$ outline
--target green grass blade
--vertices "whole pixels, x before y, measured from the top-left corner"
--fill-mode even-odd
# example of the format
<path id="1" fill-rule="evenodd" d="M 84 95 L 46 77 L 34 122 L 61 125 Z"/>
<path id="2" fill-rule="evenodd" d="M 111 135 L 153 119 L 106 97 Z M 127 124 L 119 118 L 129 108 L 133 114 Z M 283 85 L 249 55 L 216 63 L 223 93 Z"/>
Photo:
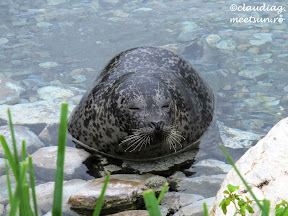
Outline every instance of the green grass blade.
<path id="1" fill-rule="evenodd" d="M 204 202 L 203 205 L 204 212 L 204 216 L 208 216 L 208 210 L 206 202 Z"/>
<path id="2" fill-rule="evenodd" d="M 20 215 L 29 215 L 28 211 L 27 210 L 26 204 L 27 200 L 25 193 L 25 189 L 24 189 L 26 182 L 26 175 L 28 167 L 28 163 L 27 162 L 23 162 L 19 169 L 20 169 L 19 177 L 17 181 L 17 185 L 19 185 L 19 187 L 18 194 L 15 193 L 15 196 L 18 196 L 20 200 L 19 207 L 19 211 Z"/>
<path id="3" fill-rule="evenodd" d="M 38 210 L 36 194 L 35 185 L 35 178 L 33 165 L 32 158 L 29 154 L 28 159 L 29 166 L 30 182 L 32 192 L 32 196 L 34 208 L 34 215 L 37 216 L 38 216 Z"/>
<path id="4" fill-rule="evenodd" d="M 9 108 L 8 111 L 8 118 L 10 129 L 12 141 L 13 147 L 14 156 L 14 160 L 16 165 L 16 173 L 15 178 L 18 179 L 20 166 L 19 157 L 16 144 L 16 140 L 14 131 L 14 127 L 12 122 L 12 118 L 11 113 Z"/>
<path id="5" fill-rule="evenodd" d="M 19 215 L 24 215 L 23 209 L 24 211 L 23 200 L 23 188 L 25 184 L 26 180 L 26 175 L 28 164 L 25 162 L 24 161 L 20 170 L 19 177 L 17 181 L 16 187 L 13 198 L 13 203 L 11 205 L 9 216 L 14 216 L 18 213 L 17 212 L 19 208 Z"/>
<path id="6" fill-rule="evenodd" d="M 168 183 L 164 183 L 166 184 L 164 185 L 162 190 L 160 194 L 159 195 L 158 199 L 157 200 L 157 204 L 159 205 L 168 187 Z"/>
<path id="7" fill-rule="evenodd" d="M 24 185 L 23 186 L 23 190 L 22 190 L 23 192 L 21 202 L 23 202 L 23 207 L 24 207 L 23 211 L 25 216 L 27 215 L 28 216 L 33 216 L 33 215 L 30 204 L 29 188 L 29 187 L 27 183 Z"/>
<path id="8" fill-rule="evenodd" d="M 102 205 L 104 200 L 104 196 L 107 188 L 110 177 L 110 173 L 109 172 L 106 176 L 106 178 L 103 186 L 102 189 L 100 196 L 96 204 L 95 209 L 93 213 L 93 216 L 99 216 L 100 214 Z"/>
<path id="9" fill-rule="evenodd" d="M 4 152 L 5 152 L 5 156 L 9 163 L 11 168 L 14 175 L 15 177 L 16 173 L 16 164 L 14 160 L 14 158 L 6 141 L 6 140 L 3 135 L 0 135 L 0 139 Z"/>
<path id="10" fill-rule="evenodd" d="M 10 209 L 9 216 L 16 216 L 17 212 L 19 208 L 20 198 L 15 194 L 18 194 L 20 184 L 19 186 L 17 183 L 16 188 L 14 194 L 13 203 L 10 203 Z"/>
<path id="11" fill-rule="evenodd" d="M 25 142 L 23 139 L 22 144 L 22 161 L 26 161 L 26 149 Z"/>
<path id="12" fill-rule="evenodd" d="M 146 208 L 148 211 L 150 216 L 161 216 L 160 210 L 158 205 L 157 202 L 154 191 L 151 189 L 146 191 L 143 194 L 144 199 Z"/>
<path id="13" fill-rule="evenodd" d="M 9 196 L 10 205 L 12 205 L 13 201 L 13 197 L 11 183 L 9 170 L 8 165 L 6 160 L 5 163 L 5 168 L 7 179 L 8 194 Z"/>
<path id="14" fill-rule="evenodd" d="M 67 127 L 68 106 L 68 104 L 66 103 L 62 103 L 61 110 L 60 124 L 59 128 L 58 145 L 57 162 L 57 166 L 55 178 L 55 182 L 54 195 L 53 204 L 52 215 L 55 216 L 61 216 L 62 214 L 62 204 L 63 190 L 64 170 L 65 149 L 66 145 Z"/>
<path id="15" fill-rule="evenodd" d="M 265 210 L 266 211 L 262 211 L 261 216 L 268 216 L 270 209 L 270 201 L 269 200 L 265 200 L 264 198 L 263 203 L 263 207 Z"/>
<path id="16" fill-rule="evenodd" d="M 223 145 L 221 143 L 220 147 L 221 149 L 225 155 L 230 164 L 232 165 L 238 176 L 239 176 L 246 188 L 249 192 L 262 212 L 262 216 L 268 216 L 268 213 L 270 212 L 266 212 L 266 210 L 261 204 L 245 180 L 238 169 L 230 156 Z"/>

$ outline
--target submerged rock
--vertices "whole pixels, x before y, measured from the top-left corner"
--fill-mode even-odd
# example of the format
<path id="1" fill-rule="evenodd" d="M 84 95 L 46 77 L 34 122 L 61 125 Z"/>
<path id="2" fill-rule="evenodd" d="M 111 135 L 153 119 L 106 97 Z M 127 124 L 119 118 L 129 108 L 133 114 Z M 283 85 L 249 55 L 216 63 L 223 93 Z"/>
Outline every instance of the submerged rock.
<path id="1" fill-rule="evenodd" d="M 224 125 L 224 123 L 220 122 L 218 122 L 218 125 L 220 133 L 221 138 L 225 147 L 227 147 L 235 149 L 242 148 L 246 148 L 250 147 L 259 140 L 261 139 L 262 135 L 263 134 L 258 134 L 247 131 L 245 131 L 238 129 L 234 128 L 230 128 Z"/>
<path id="2" fill-rule="evenodd" d="M 16 103 L 20 101 L 19 95 L 25 90 L 19 84 L 19 83 L 13 80 L 4 78 L 0 78 L 0 90 L 1 88 L 0 95 L 0 104 L 9 104 L 11 105 Z"/>

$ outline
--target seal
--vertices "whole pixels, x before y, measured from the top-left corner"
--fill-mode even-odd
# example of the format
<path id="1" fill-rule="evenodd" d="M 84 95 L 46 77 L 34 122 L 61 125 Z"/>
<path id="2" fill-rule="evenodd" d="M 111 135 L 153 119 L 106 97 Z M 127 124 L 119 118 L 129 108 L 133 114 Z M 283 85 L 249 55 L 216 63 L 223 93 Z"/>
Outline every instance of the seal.
<path id="1" fill-rule="evenodd" d="M 96 79 L 91 88 L 83 97 L 72 113 L 69 118 L 68 129 L 76 145 L 103 155 L 124 160 L 147 161 L 166 157 L 184 151 L 189 148 L 198 148 L 199 140 L 209 126 L 213 118 L 214 106 L 214 95 L 211 89 L 189 63 L 174 53 L 165 49 L 153 47 L 138 47 L 121 52 L 110 61 Z"/>

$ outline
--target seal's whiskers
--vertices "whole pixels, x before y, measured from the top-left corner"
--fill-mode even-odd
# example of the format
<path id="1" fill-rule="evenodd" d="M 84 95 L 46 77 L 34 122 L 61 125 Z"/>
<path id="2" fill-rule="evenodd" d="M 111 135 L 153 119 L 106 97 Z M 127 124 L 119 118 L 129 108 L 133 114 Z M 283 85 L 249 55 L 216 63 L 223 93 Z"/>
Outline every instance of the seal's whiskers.
<path id="1" fill-rule="evenodd" d="M 125 152 L 130 151 L 128 152 L 132 152 L 138 149 L 139 152 L 141 150 L 143 146 L 145 147 L 150 144 L 151 140 L 151 138 L 149 134 L 141 132 L 142 131 L 136 131 L 131 135 L 130 135 L 119 144 L 120 145 L 129 145 L 125 150 Z"/>
<path id="2" fill-rule="evenodd" d="M 165 138 L 166 143 L 169 145 L 169 149 L 171 150 L 173 148 L 176 153 L 177 149 L 177 145 L 179 145 L 181 149 L 183 147 L 181 143 L 182 140 L 185 140 L 185 137 L 182 136 L 180 131 L 177 130 L 176 127 L 172 126 L 165 130 L 166 133 Z"/>

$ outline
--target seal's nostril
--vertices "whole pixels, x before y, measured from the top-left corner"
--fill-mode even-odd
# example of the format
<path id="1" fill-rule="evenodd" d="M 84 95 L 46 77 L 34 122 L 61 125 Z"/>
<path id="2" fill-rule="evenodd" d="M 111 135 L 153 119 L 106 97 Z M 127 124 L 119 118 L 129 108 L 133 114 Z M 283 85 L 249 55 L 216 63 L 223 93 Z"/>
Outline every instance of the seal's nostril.
<path id="1" fill-rule="evenodd" d="M 157 131 L 158 131 L 162 130 L 165 123 L 162 121 L 158 122 L 151 122 L 147 125 L 150 127 L 156 130 Z"/>

